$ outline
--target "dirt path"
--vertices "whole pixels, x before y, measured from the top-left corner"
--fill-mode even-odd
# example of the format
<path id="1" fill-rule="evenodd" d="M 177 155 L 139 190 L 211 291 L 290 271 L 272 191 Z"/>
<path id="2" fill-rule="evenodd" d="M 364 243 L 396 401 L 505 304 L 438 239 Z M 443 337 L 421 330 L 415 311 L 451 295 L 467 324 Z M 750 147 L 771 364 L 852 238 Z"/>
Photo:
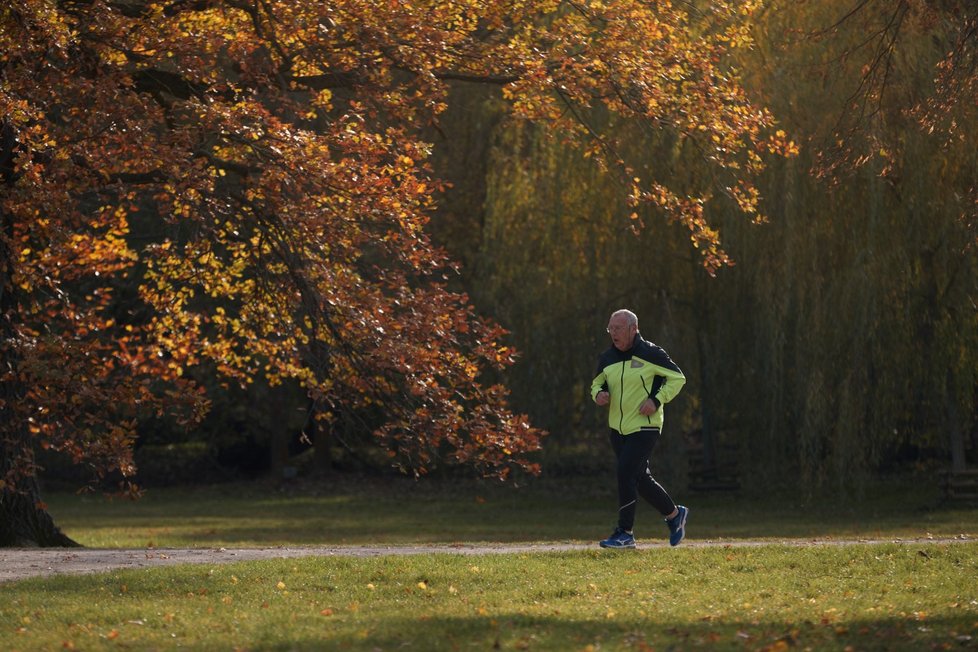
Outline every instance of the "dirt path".
<path id="1" fill-rule="evenodd" d="M 367 557 L 389 555 L 449 554 L 477 555 L 551 552 L 598 549 L 594 543 L 572 542 L 551 543 L 499 544 L 447 544 L 415 545 L 238 548 L 144 549 L 32 548 L 0 549 L 0 582 L 63 574 L 99 573 L 117 569 L 137 569 L 179 564 L 224 564 L 251 560 L 316 556 L 348 556 Z M 765 545 L 808 546 L 894 543 L 906 545 L 927 545 L 978 542 L 978 538 L 961 535 L 956 537 L 908 539 L 861 539 L 855 540 L 821 539 L 749 540 L 691 540 L 683 543 L 683 547 L 740 547 Z M 666 543 L 641 543 L 640 549 L 669 548 Z"/>

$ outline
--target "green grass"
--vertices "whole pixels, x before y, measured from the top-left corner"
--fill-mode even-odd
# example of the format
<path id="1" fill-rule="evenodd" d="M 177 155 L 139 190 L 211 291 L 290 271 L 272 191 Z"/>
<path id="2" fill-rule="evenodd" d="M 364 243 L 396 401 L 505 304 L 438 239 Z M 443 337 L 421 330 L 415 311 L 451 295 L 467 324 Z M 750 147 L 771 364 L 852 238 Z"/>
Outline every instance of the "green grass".
<path id="1" fill-rule="evenodd" d="M 137 502 L 64 494 L 46 496 L 52 515 L 67 534 L 88 547 L 183 547 L 484 542 L 591 541 L 607 536 L 614 524 L 617 503 L 611 481 L 578 480 L 566 483 L 536 482 L 519 489 L 485 483 L 419 483 L 404 479 L 360 479 L 273 489 L 263 485 L 220 485 L 206 488 L 156 489 Z M 690 539 L 916 537 L 967 534 L 978 537 L 978 509 L 938 507 L 937 493 L 921 490 L 918 482 L 904 481 L 876 487 L 859 502 L 768 498 L 761 500 L 736 496 L 676 496 L 691 508 L 689 533 Z M 661 539 L 666 531 L 657 513 L 643 503 L 637 517 L 637 539 Z"/>
<path id="2" fill-rule="evenodd" d="M 118 650 L 122 649 L 267 650 L 515 650 L 786 649 L 932 649 L 974 647 L 978 638 L 978 543 L 795 547 L 774 544 L 749 548 L 681 548 L 623 552 L 593 551 L 484 556 L 443 555 L 279 560 L 216 566 L 187 566 L 24 581 L 4 586 L 0 614 L 0 648 L 7 650 Z"/>
<path id="3" fill-rule="evenodd" d="M 778 538 L 902 538 L 964 534 L 978 537 L 978 510 L 938 508 L 935 497 L 908 482 L 878 487 L 858 503 L 692 496 L 680 497 L 692 508 L 689 538 L 722 540 L 714 547 L 651 548 L 618 552 L 598 550 L 469 556 L 456 554 L 366 557 L 314 557 L 217 565 L 190 565 L 27 580 L 0 585 L 0 650 L 147 650 L 180 648 L 198 650 L 572 650 L 761 649 L 866 650 L 972 649 L 978 647 L 978 543 L 831 545 L 812 547 L 778 544 Z M 152 491 L 139 503 L 73 495 L 47 496 L 52 514 L 69 535 L 92 547 L 326 545 L 475 542 L 593 541 L 609 532 L 616 504 L 608 482 L 535 483 L 518 491 L 481 484 L 361 480 L 273 490 L 267 486 L 239 485 Z M 638 539 L 664 541 L 665 528 L 646 506 L 638 516 Z M 761 537 L 771 543 L 755 547 L 724 546 L 721 541 Z"/>

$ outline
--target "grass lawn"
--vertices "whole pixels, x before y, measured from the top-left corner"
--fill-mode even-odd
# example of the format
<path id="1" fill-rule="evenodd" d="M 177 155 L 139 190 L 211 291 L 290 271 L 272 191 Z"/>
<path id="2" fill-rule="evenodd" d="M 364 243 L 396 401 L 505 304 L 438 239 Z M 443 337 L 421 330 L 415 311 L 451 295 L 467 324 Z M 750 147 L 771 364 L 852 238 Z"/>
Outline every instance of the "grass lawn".
<path id="1" fill-rule="evenodd" d="M 681 497 L 691 508 L 689 538 L 722 540 L 712 547 L 651 548 L 620 552 L 598 550 L 474 556 L 451 554 L 357 558 L 321 557 L 203 566 L 192 565 L 20 581 L 0 586 L 0 650 L 144 650 L 180 648 L 198 650 L 607 650 L 726 649 L 901 650 L 978 648 L 978 542 L 802 546 L 779 545 L 778 538 L 918 537 L 927 535 L 978 535 L 978 510 L 936 508 L 930 498 L 903 486 L 882 488 L 863 502 L 836 506 L 718 497 Z M 487 485 L 422 485 L 365 481 L 272 492 L 248 485 L 154 491 L 137 504 L 68 495 L 49 496 L 51 510 L 66 532 L 88 546 L 223 546 L 405 543 L 409 542 L 595 540 L 611 529 L 615 497 L 599 484 L 569 489 L 541 482 L 516 492 Z M 666 530 L 648 508 L 640 510 L 638 536 L 663 540 Z M 721 541 L 757 537 L 771 542 L 757 547 L 725 547 Z"/>
<path id="2" fill-rule="evenodd" d="M 617 506 L 612 480 L 537 481 L 520 488 L 473 482 L 417 482 L 407 479 L 347 478 L 328 483 L 295 485 L 233 484 L 196 488 L 152 489 L 140 501 L 108 500 L 101 496 L 64 494 L 46 495 L 50 511 L 66 534 L 88 547 L 178 547 L 485 542 L 594 541 L 609 535 L 615 523 Z M 978 509 L 942 507 L 935 491 L 922 490 L 920 483 L 905 479 L 876 487 L 858 502 L 807 501 L 769 496 L 761 500 L 733 495 L 676 495 L 676 499 L 691 507 L 688 536 L 693 539 L 873 538 L 978 535 Z M 662 540 L 667 531 L 658 514 L 642 502 L 636 520 L 636 538 Z"/>
<path id="3" fill-rule="evenodd" d="M 528 650 L 801 649 L 914 650 L 975 648 L 978 637 L 978 543 L 905 546 L 892 544 L 798 548 L 775 544 L 753 548 L 690 548 L 475 556 L 441 555 L 276 560 L 217 566 L 185 566 L 25 581 L 4 586 L 0 615 L 0 648 L 7 650 L 143 650 L 183 648 L 197 650 Z"/>

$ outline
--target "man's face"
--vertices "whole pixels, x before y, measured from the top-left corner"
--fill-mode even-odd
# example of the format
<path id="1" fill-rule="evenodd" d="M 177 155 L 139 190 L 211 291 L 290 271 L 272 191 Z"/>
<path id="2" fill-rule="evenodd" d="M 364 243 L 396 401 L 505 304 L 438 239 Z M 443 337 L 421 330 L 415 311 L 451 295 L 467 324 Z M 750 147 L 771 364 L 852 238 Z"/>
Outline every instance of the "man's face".
<path id="1" fill-rule="evenodd" d="M 611 317 L 607 329 L 613 341 L 614 346 L 621 351 L 625 351 L 631 348 L 637 330 L 635 326 L 629 325 L 627 316 L 623 315 Z"/>

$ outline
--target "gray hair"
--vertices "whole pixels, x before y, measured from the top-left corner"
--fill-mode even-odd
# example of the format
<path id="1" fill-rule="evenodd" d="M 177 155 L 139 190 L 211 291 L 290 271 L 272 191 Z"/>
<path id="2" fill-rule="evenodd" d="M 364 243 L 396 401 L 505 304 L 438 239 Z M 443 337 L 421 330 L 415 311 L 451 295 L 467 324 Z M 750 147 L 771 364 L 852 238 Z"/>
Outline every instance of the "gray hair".
<path id="1" fill-rule="evenodd" d="M 611 318 L 618 316 L 625 316 L 627 319 L 629 327 L 630 326 L 638 327 L 638 319 L 637 315 L 633 312 L 627 309 L 619 309 L 612 314 Z"/>

